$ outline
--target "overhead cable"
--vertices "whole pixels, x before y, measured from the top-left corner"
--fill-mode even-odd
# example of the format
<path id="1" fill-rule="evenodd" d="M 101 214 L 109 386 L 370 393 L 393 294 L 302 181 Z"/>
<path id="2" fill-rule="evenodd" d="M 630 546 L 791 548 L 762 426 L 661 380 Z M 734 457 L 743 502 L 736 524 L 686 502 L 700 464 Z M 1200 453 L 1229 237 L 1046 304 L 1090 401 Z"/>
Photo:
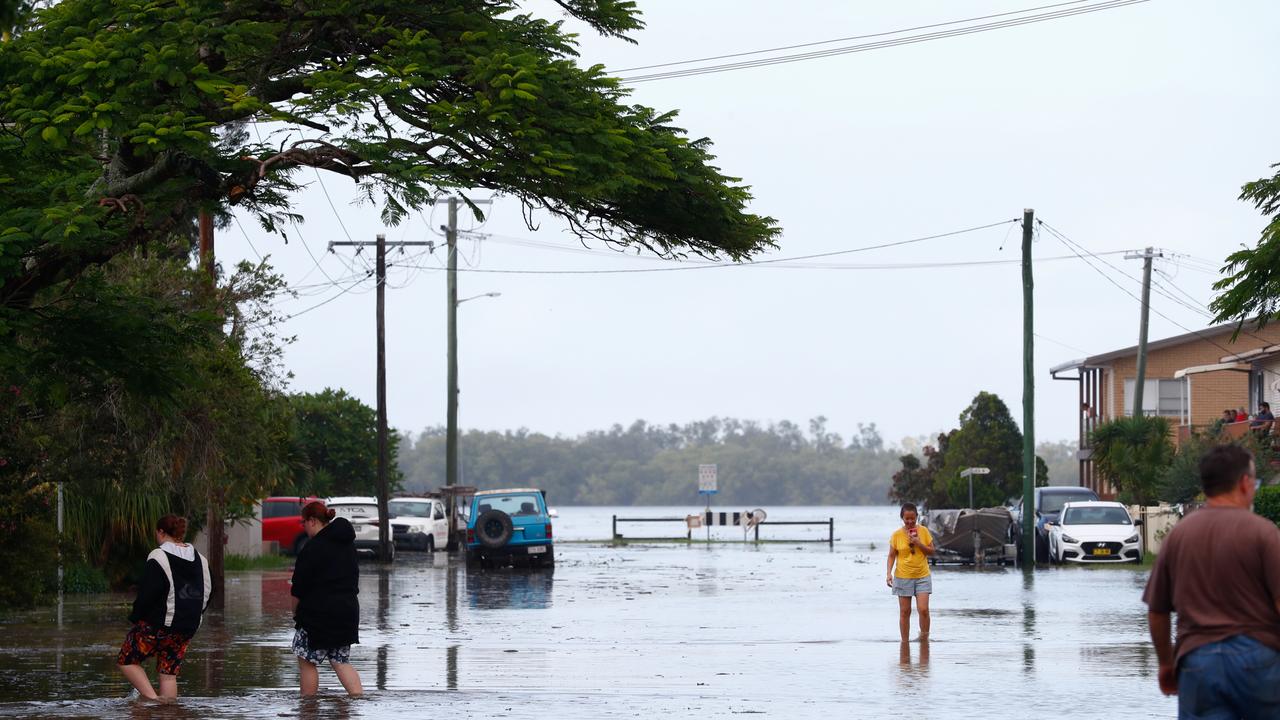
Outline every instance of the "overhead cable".
<path id="1" fill-rule="evenodd" d="M 853 39 L 897 35 L 901 36 L 826 49 L 778 56 L 620 77 L 621 83 L 632 84 L 784 64 L 907 45 L 1038 23 L 1144 3 L 1150 0 L 1105 0 L 1095 4 L 1072 7 L 1078 3 L 1064 3 L 1025 10 L 922 26 L 903 30 L 846 38 Z M 696 63 L 714 59 L 769 53 L 786 49 L 834 43 L 842 40 L 830 40 L 765 50 L 753 51 L 709 58 L 673 62 L 633 68 L 637 70 Z M 906 34 L 915 30 L 965 24 L 978 20 L 1002 17 L 1006 18 L 926 33 Z M 1046 8 L 1060 8 L 1044 12 L 1031 11 Z"/>

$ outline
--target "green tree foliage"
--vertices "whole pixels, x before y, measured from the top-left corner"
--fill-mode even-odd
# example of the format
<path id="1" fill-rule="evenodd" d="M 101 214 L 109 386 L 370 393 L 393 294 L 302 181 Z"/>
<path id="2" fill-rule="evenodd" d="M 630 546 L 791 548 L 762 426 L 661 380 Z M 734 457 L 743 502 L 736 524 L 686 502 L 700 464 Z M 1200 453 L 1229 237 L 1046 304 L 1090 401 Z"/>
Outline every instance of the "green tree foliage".
<path id="1" fill-rule="evenodd" d="M 553 504 L 608 505 L 700 504 L 696 491 L 697 465 L 704 463 L 717 463 L 721 490 L 715 503 L 748 505 L 883 504 L 897 453 L 886 448 L 874 425 L 860 427 L 857 435 L 848 440 L 827 431 L 823 417 L 811 421 L 808 434 L 795 423 L 783 422 L 766 426 L 734 419 L 713 418 L 684 425 L 655 426 L 642 421 L 572 438 L 552 437 L 523 430 L 505 433 L 470 431 L 459 442 L 463 483 L 487 488 L 527 484 L 547 490 Z M 410 490 L 434 489 L 444 483 L 444 430 L 434 427 L 402 443 L 399 461 L 407 479 L 405 485 Z"/>
<path id="2" fill-rule="evenodd" d="M 1174 450 L 1169 422 L 1166 418 L 1140 415 L 1120 418 L 1099 424 L 1091 433 L 1090 440 L 1093 447 L 1093 462 L 1098 472 L 1109 479 L 1117 488 L 1122 501 L 1145 506 L 1157 497 L 1160 487 L 1174 459 Z"/>
<path id="3" fill-rule="evenodd" d="M 1253 454 L 1258 477 L 1265 483 L 1272 482 L 1276 474 L 1274 465 L 1276 453 L 1268 438 L 1260 438 L 1250 432 L 1239 438 L 1230 438 L 1219 423 L 1202 432 L 1195 432 L 1178 443 L 1173 457 L 1159 484 L 1156 500 L 1173 504 L 1190 502 L 1202 497 L 1202 486 L 1199 470 L 1199 464 L 1204 455 L 1216 445 L 1227 443 L 1239 445 Z"/>
<path id="4" fill-rule="evenodd" d="M 582 235 L 674 254 L 687 252 L 743 258 L 771 245 L 778 232 L 773 220 L 748 213 L 749 191 L 713 166 L 707 139 L 691 140 L 673 124 L 674 114 L 627 103 L 627 92 L 600 67 L 578 67 L 574 39 L 560 24 L 535 17 L 513 1 L 405 3 L 388 0 L 322 0 L 303 4 L 256 0 L 232 3 L 113 0 L 65 0 L 35 13 L 28 27 L 0 49 L 0 198 L 0 306 L 28 306 L 35 294 L 123 251 L 188 230 L 197 209 L 224 213 L 233 206 L 255 214 L 272 231 L 292 217 L 290 198 L 303 166 L 348 177 L 392 226 L 450 188 L 488 188 L 565 219 Z M 620 36 L 641 26 L 633 3 L 620 0 L 560 0 L 562 10 L 607 35 Z M 262 121 L 278 123 L 280 140 L 260 139 L 243 126 Z"/>
<path id="5" fill-rule="evenodd" d="M 960 472 L 969 467 L 988 467 L 991 474 L 974 479 L 974 503 L 980 507 L 999 506 L 1008 498 L 1022 496 L 1023 462 L 1022 434 L 1004 402 L 994 393 L 980 392 L 960 415 L 960 425 L 951 438 L 936 482 L 945 486 L 947 496 L 953 506 L 968 507 L 968 479 L 960 477 Z M 1047 469 L 1040 460 L 1037 464 L 1038 475 L 1043 472 L 1047 483 Z"/>
<path id="6" fill-rule="evenodd" d="M 951 439 L 957 431 L 953 430 L 948 433 L 938 434 L 935 445 L 925 445 L 922 450 L 925 460 L 923 464 L 914 454 L 900 456 L 901 469 L 893 475 L 889 496 L 894 502 L 901 503 L 907 502 L 924 503 L 929 507 L 947 507 L 952 503 L 945 489 L 945 484 L 940 484 L 938 480 Z"/>
<path id="7" fill-rule="evenodd" d="M 1237 321 L 1242 324 L 1253 318 L 1258 328 L 1263 327 L 1280 312 L 1280 170 L 1275 175 L 1247 183 L 1243 186 L 1240 199 L 1252 203 L 1268 220 L 1255 247 L 1242 249 L 1228 256 L 1223 271 L 1227 275 L 1213 286 L 1219 293 L 1210 306 L 1219 322 Z M 1280 168 L 1277 163 L 1273 168 Z"/>
<path id="8" fill-rule="evenodd" d="M 289 485 L 277 488 L 276 493 L 321 496 L 374 495 L 377 489 L 377 417 L 375 409 L 342 390 L 326 389 L 322 392 L 290 395 L 289 403 L 296 416 L 296 454 L 301 461 L 294 471 Z M 403 476 L 394 461 L 398 453 L 400 436 L 393 429 L 389 433 L 389 456 L 392 460 L 388 478 L 392 491 L 399 489 Z"/>
<path id="9" fill-rule="evenodd" d="M 889 498 L 897 502 L 923 502 L 933 508 L 964 507 L 969 506 L 969 479 L 960 477 L 960 471 L 970 467 L 987 467 L 991 473 L 973 479 L 973 503 L 979 507 L 997 506 L 1022 494 L 1022 435 L 1004 402 L 994 394 L 981 391 L 960 415 L 960 427 L 938 436 L 935 444 L 923 447 L 924 465 L 913 454 L 900 457 L 901 468 L 895 475 Z M 1036 486 L 1048 485 L 1049 468 L 1044 459 L 1036 455 Z M 1059 453 L 1056 444 L 1046 446 L 1056 460 Z"/>
<path id="10" fill-rule="evenodd" d="M 122 581 L 142 550 L 153 543 L 154 520 L 166 512 L 184 513 L 198 529 L 212 497 L 235 514 L 249 511 L 253 502 L 284 476 L 293 416 L 274 385 L 278 382 L 277 352 L 270 335 L 250 334 L 248 327 L 271 322 L 270 300 L 280 282 L 258 267 L 241 266 L 213 299 L 205 277 L 178 259 L 130 254 L 87 273 L 74 287 L 43 292 L 38 301 L 48 309 L 41 334 L 21 334 L 17 345 L 6 348 L 14 391 L 4 404 L 5 443 L 0 444 L 0 496 L 48 498 L 55 483 L 64 484 L 70 553 L 106 569 L 114 582 Z M 93 342 L 126 344 L 139 340 L 116 337 L 129 330 L 148 336 L 141 341 L 156 348 L 157 357 L 138 358 L 136 365 L 113 366 L 78 345 Z M 13 504 L 0 505 L 0 523 L 18 521 L 31 513 Z M 52 564 L 53 544 L 34 544 L 27 549 Z M 35 522 L 53 525 L 46 501 Z"/>
<path id="11" fill-rule="evenodd" d="M 1254 510 L 1257 514 L 1270 520 L 1280 526 L 1280 487 L 1274 486 L 1259 488 L 1254 501 Z"/>

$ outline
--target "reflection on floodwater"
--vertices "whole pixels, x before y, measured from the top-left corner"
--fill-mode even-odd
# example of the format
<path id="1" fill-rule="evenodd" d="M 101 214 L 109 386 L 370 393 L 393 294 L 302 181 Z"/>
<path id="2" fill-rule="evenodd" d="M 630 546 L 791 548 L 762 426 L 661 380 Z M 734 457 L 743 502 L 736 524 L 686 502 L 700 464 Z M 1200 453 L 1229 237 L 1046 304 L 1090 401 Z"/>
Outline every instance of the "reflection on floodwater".
<path id="1" fill-rule="evenodd" d="M 124 701 L 127 688 L 114 666 L 131 597 L 117 594 L 67 599 L 60 629 L 55 607 L 5 617 L 0 634 L 0 717 L 115 718 L 388 718 L 438 715 L 577 718 L 654 716 L 721 717 L 737 711 L 796 717 L 840 716 L 881 717 L 944 707 L 947 718 L 1019 717 L 1018 708 L 1070 708 L 1070 718 L 1172 717 L 1175 704 L 1158 693 L 1140 596 L 1144 573 L 1130 568 L 1054 568 L 1027 574 L 1017 570 L 935 569 L 932 642 L 898 643 L 896 603 L 883 584 L 881 550 L 817 546 L 602 546 L 565 544 L 558 548 L 555 569 L 474 572 L 443 554 L 402 554 L 393 570 L 372 563 L 361 566 L 362 637 L 351 657 L 369 687 L 366 700 L 343 698 L 331 670 L 322 669 L 320 697 L 298 699 L 287 571 L 239 573 L 228 577 L 226 610 L 211 611 L 191 647 L 180 681 L 183 699 L 168 705 Z"/>

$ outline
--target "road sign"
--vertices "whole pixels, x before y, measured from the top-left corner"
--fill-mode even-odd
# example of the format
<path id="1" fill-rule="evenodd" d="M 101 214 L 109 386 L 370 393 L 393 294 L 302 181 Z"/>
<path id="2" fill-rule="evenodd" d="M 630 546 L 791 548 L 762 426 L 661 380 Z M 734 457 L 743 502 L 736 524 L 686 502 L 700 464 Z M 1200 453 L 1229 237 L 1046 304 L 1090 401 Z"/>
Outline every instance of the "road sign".
<path id="1" fill-rule="evenodd" d="M 698 492 L 702 495 L 712 495 L 718 493 L 717 484 L 717 464 L 700 464 L 698 471 Z"/>
<path id="2" fill-rule="evenodd" d="M 990 473 L 990 469 L 986 467 L 972 467 L 961 471 L 960 476 L 963 478 L 975 475 L 984 475 Z"/>

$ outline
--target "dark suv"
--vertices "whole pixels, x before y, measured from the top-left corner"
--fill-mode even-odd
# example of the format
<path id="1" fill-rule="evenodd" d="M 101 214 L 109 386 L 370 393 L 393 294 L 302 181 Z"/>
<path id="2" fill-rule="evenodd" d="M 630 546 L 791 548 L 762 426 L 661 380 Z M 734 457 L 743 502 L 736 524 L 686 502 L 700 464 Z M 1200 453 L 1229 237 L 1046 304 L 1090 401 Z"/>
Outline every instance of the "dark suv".
<path id="1" fill-rule="evenodd" d="M 1080 486 L 1045 486 L 1034 488 L 1035 510 L 1035 556 L 1037 562 L 1047 562 L 1049 558 L 1048 553 L 1048 534 L 1045 526 L 1046 522 L 1056 522 L 1064 505 L 1069 502 L 1096 501 L 1100 499 L 1093 490 Z M 1011 526 L 1012 540 L 1018 547 L 1021 555 L 1022 502 L 1021 498 L 1010 508 L 1016 522 Z"/>

